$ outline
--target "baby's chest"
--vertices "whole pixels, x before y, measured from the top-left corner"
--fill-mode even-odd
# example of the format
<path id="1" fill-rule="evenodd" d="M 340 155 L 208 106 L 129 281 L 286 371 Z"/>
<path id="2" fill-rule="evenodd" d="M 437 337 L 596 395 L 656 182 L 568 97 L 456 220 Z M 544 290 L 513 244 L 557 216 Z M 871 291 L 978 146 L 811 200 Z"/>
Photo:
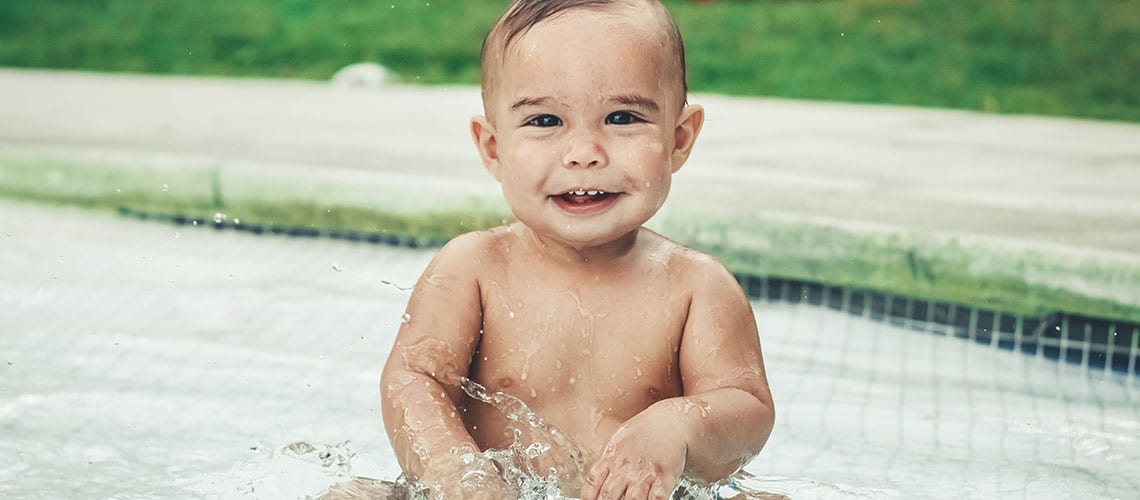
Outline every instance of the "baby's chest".
<path id="1" fill-rule="evenodd" d="M 677 354 L 686 315 L 685 304 L 666 298 L 647 301 L 640 297 L 584 297 L 570 293 L 557 293 L 544 299 L 519 297 L 515 302 L 488 300 L 484 315 L 484 331 L 473 369 L 474 375 L 492 390 L 503 390 L 537 406 L 593 406 L 592 410 L 618 414 L 635 413 L 657 399 L 674 396 L 680 389 Z"/>

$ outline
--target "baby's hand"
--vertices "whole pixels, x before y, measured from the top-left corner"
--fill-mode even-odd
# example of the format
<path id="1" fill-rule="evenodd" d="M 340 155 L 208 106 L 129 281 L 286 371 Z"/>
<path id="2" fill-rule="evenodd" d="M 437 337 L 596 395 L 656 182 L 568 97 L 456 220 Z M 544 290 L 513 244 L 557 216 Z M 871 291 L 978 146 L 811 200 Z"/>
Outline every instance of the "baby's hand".
<path id="1" fill-rule="evenodd" d="M 459 461 L 446 459 L 438 460 L 433 464 L 433 469 L 420 485 L 428 487 L 428 497 L 433 499 L 490 500 L 499 500 L 518 497 L 518 493 L 505 482 L 492 462 L 476 451 L 469 451 L 465 454 L 460 450 L 452 453 L 458 453 Z"/>
<path id="2" fill-rule="evenodd" d="M 660 406 L 652 406 L 625 423 L 617 429 L 586 477 L 581 500 L 652 499 L 668 500 L 684 469 L 687 446 L 684 439 L 677 439 L 676 420 L 671 426 L 667 412 L 663 412 Z"/>
<path id="3" fill-rule="evenodd" d="M 496 477 L 482 482 L 476 485 L 470 484 L 463 484 L 453 480 L 449 481 L 445 484 L 441 481 L 437 482 L 429 482 L 427 494 L 428 498 L 450 500 L 499 500 L 517 498 L 518 493 L 511 488 L 502 480 Z"/>

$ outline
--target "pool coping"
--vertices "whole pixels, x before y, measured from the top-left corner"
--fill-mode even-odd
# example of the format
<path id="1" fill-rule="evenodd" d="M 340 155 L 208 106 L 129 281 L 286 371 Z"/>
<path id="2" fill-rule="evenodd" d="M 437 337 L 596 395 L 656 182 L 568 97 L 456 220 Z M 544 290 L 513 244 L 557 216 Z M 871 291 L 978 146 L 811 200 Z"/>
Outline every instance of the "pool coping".
<path id="1" fill-rule="evenodd" d="M 759 215 L 663 211 L 649 226 L 690 246 L 712 254 L 738 275 L 782 278 L 858 288 L 933 301 L 943 301 L 1034 317 L 1060 312 L 1121 321 L 1140 322 L 1140 262 L 1126 255 L 1044 247 L 1028 248 L 1017 242 L 939 235 L 877 227 L 856 228 L 775 219 Z M 391 178 L 324 171 L 318 178 L 299 168 L 266 169 L 239 163 L 196 166 L 184 162 L 164 165 L 87 159 L 8 146 L 0 148 L 0 197 L 117 212 L 130 216 L 273 233 L 379 241 L 422 247 L 438 246 L 459 233 L 491 227 L 510 219 L 510 214 L 496 195 L 440 186 L 432 197 L 407 196 Z"/>

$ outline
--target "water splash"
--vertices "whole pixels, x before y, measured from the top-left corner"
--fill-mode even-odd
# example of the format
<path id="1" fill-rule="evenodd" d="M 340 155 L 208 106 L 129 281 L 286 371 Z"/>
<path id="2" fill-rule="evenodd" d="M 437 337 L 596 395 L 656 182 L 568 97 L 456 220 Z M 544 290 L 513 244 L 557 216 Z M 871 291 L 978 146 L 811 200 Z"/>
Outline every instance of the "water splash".
<path id="1" fill-rule="evenodd" d="M 500 478 L 517 491 L 519 500 L 575 500 L 579 488 L 578 479 L 585 475 L 585 454 L 572 439 L 546 423 L 521 400 L 502 392 L 490 392 L 482 385 L 465 377 L 460 380 L 460 388 L 472 399 L 490 405 L 501 412 L 505 417 L 526 429 L 530 444 L 524 444 L 523 431 L 516 427 L 512 444 L 507 449 L 491 449 L 481 452 L 468 452 L 460 457 L 469 468 L 469 475 L 480 475 L 489 470 L 498 471 Z M 752 479 L 748 473 L 741 471 L 713 484 L 705 484 L 686 477 L 681 478 L 670 498 L 674 500 L 768 499 L 787 498 L 750 488 L 744 484 Z M 416 483 L 402 475 L 393 485 L 395 490 L 410 500 L 429 500 L 430 485 Z M 553 451 L 564 453 L 571 461 L 562 465 L 562 471 L 552 467 L 542 470 L 534 464 L 541 458 L 550 458 L 547 454 Z M 478 482 L 486 478 L 464 476 L 463 481 Z"/>
<path id="2" fill-rule="evenodd" d="M 351 459 L 356 455 L 349 447 L 349 441 L 344 441 L 335 445 L 316 444 L 305 441 L 296 441 L 285 446 L 278 450 L 280 454 L 288 456 L 319 465 L 327 470 L 329 474 L 340 477 L 351 475 L 352 471 Z"/>
<path id="3" fill-rule="evenodd" d="M 519 497 L 532 500 L 568 498 L 562 491 L 563 486 L 570 486 L 581 476 L 585 465 L 584 454 L 576 443 L 556 429 L 548 425 L 521 400 L 502 392 L 490 392 L 483 386 L 467 378 L 462 378 L 460 388 L 472 399 L 491 405 L 511 421 L 521 424 L 528 432 L 528 436 L 532 442 L 528 445 L 523 445 L 522 430 L 518 428 L 514 429 L 513 443 L 505 450 L 486 450 L 481 454 L 493 463 L 500 472 L 503 479 L 519 493 Z M 553 449 L 560 451 L 570 459 L 569 463 L 563 464 L 563 470 L 550 469 L 539 471 L 535 464 L 536 460 Z"/>

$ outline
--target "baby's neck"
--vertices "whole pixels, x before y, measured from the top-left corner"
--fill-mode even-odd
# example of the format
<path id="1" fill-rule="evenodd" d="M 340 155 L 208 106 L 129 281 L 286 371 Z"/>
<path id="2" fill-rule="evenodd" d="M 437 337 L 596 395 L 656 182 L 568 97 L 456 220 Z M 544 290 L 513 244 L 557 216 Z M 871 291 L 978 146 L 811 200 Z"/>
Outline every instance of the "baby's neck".
<path id="1" fill-rule="evenodd" d="M 549 259 L 555 263 L 578 267 L 603 267 L 619 264 L 626 260 L 635 248 L 641 231 L 641 227 L 616 239 L 599 245 L 583 246 L 577 246 L 537 233 L 524 225 L 519 224 L 524 242 L 531 250 L 545 259 Z"/>

